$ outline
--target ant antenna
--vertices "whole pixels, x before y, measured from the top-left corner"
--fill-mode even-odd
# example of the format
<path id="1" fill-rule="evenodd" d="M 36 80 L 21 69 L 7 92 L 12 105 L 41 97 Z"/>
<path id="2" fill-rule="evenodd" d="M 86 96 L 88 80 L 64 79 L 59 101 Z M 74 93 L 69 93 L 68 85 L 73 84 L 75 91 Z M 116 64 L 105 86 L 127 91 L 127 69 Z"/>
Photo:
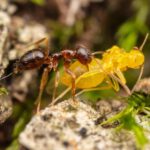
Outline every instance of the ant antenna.
<path id="1" fill-rule="evenodd" d="M 137 85 L 142 77 L 144 69 L 144 65 L 141 66 L 141 67 L 139 76 L 136 82 L 131 91 L 131 95 L 133 93 Z M 139 49 L 141 51 L 142 51 L 145 44 L 149 36 L 149 33 L 147 33 L 142 44 Z"/>
<path id="2" fill-rule="evenodd" d="M 4 79 L 5 79 L 13 74 L 13 72 L 11 72 L 11 73 L 1 78 L 0 77 L 0 81 Z"/>

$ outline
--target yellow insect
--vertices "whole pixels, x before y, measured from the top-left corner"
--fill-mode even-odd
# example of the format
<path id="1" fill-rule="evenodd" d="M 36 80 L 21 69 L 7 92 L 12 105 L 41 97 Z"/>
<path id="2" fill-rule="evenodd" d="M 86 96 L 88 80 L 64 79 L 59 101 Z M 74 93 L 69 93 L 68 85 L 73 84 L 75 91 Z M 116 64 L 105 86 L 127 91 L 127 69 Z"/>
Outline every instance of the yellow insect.
<path id="1" fill-rule="evenodd" d="M 121 84 L 125 84 L 126 82 L 126 80 L 122 72 L 127 70 L 129 68 L 137 69 L 138 68 L 144 63 L 144 57 L 143 53 L 139 50 L 134 50 L 134 49 L 127 53 L 125 50 L 120 48 L 116 46 L 114 46 L 108 50 L 102 55 L 102 59 L 93 58 L 91 62 L 91 63 L 88 64 L 88 68 L 77 61 L 72 64 L 69 69 L 76 75 L 76 88 L 85 89 L 96 87 L 104 81 L 106 82 L 117 91 L 119 90 L 118 82 L 116 79 L 120 80 L 123 83 Z M 61 79 L 62 83 L 68 86 L 71 86 L 71 82 L 72 78 L 66 73 L 65 72 Z"/>
<path id="2" fill-rule="evenodd" d="M 132 91 L 126 86 L 126 80 L 124 76 L 123 72 L 130 68 L 132 69 L 136 69 L 141 68 L 143 71 L 143 67 L 141 67 L 143 65 L 144 61 L 144 55 L 142 52 L 143 47 L 148 37 L 148 35 L 146 35 L 146 36 L 143 43 L 139 49 L 138 48 L 134 48 L 129 51 L 131 52 L 127 52 L 123 49 L 118 47 L 119 46 L 114 46 L 107 50 L 102 54 L 102 58 L 100 59 L 93 57 L 91 62 L 86 66 L 82 64 L 78 61 L 76 61 L 72 64 L 71 65 L 69 69 L 76 75 L 75 86 L 75 87 L 79 89 L 83 89 L 82 91 L 77 94 L 78 95 L 83 92 L 86 91 L 96 90 L 112 88 L 117 91 L 119 90 L 119 83 L 126 90 L 127 94 L 131 95 Z M 65 85 L 69 87 L 73 86 L 72 85 L 72 79 L 70 75 L 64 72 L 63 76 L 62 74 L 61 82 Z M 100 87 L 101 83 L 103 83 L 103 82 L 107 83 L 108 86 L 104 87 Z M 62 95 L 55 99 L 54 103 L 65 93 L 65 91 Z M 141 77 L 142 71 L 141 72 L 138 81 Z"/>

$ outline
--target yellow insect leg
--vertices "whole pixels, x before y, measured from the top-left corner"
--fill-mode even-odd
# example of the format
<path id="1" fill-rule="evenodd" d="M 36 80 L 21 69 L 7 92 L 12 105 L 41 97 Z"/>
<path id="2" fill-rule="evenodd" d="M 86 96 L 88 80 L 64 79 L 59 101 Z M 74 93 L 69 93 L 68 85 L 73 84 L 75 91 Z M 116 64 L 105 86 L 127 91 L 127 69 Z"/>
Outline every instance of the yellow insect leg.
<path id="1" fill-rule="evenodd" d="M 78 96 L 86 92 L 93 91 L 105 90 L 110 89 L 113 87 L 109 85 L 107 86 L 100 87 L 94 88 L 84 89 L 77 93 L 75 96 Z"/>
<path id="2" fill-rule="evenodd" d="M 126 80 L 123 74 L 120 70 L 119 70 L 115 71 L 115 72 L 117 76 L 121 81 L 123 84 L 126 84 Z"/>
<path id="3" fill-rule="evenodd" d="M 53 91 L 52 102 L 54 101 L 57 91 L 57 89 L 59 82 L 60 78 L 60 74 L 58 70 L 57 69 L 54 81 L 54 87 Z"/>
<path id="4" fill-rule="evenodd" d="M 115 80 L 117 83 L 119 87 L 119 84 L 122 86 L 128 95 L 131 95 L 131 92 L 127 85 L 123 83 L 122 82 L 118 77 L 113 74 L 108 75 Z"/>
<path id="5" fill-rule="evenodd" d="M 118 83 L 114 78 L 110 76 L 111 77 L 108 77 L 106 81 L 107 81 L 108 85 L 109 83 L 110 85 L 115 91 L 119 91 L 120 87 L 119 89 L 119 84 Z"/>

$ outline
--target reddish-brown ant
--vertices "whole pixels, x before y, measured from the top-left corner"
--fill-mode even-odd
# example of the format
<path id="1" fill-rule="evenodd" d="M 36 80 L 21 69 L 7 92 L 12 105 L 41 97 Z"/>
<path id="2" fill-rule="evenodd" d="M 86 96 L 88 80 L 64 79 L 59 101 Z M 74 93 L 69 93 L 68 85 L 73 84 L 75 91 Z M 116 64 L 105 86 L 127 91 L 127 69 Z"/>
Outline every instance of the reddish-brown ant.
<path id="1" fill-rule="evenodd" d="M 48 77 L 48 73 L 53 69 L 55 71 L 57 71 L 58 65 L 60 59 L 63 59 L 64 63 L 64 68 L 67 73 L 72 77 L 72 94 L 74 101 L 75 99 L 75 79 L 76 77 L 74 73 L 69 69 L 70 63 L 71 63 L 73 59 L 77 59 L 80 63 L 87 66 L 88 68 L 88 63 L 90 63 L 92 59 L 92 55 L 87 48 L 83 46 L 79 46 L 76 50 L 72 50 L 68 49 L 62 50 L 59 52 L 53 54 L 49 54 L 49 49 L 48 38 L 44 38 L 32 44 L 33 45 L 37 48 L 30 50 L 26 53 L 17 61 L 16 62 L 14 66 L 14 70 L 13 73 L 17 74 L 17 73 L 22 71 L 27 70 L 35 69 L 40 67 L 44 64 L 48 66 L 44 68 L 44 71 L 42 75 L 40 86 L 40 91 L 37 100 L 38 104 L 37 109 L 38 112 L 40 108 L 41 97 L 45 86 L 47 82 Z M 40 44 L 43 43 L 46 45 L 44 47 L 40 47 Z"/>

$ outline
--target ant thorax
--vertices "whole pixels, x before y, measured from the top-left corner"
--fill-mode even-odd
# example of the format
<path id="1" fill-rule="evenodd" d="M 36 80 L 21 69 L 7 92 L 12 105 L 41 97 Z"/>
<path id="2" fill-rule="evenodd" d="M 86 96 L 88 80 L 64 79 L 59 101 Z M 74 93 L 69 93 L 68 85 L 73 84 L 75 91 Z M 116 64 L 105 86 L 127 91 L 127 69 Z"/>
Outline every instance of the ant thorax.
<path id="1" fill-rule="evenodd" d="M 76 51 L 67 49 L 64 50 L 63 51 L 62 49 L 61 54 L 65 61 L 66 59 L 66 61 L 69 60 L 70 60 L 74 58 L 75 56 Z"/>

